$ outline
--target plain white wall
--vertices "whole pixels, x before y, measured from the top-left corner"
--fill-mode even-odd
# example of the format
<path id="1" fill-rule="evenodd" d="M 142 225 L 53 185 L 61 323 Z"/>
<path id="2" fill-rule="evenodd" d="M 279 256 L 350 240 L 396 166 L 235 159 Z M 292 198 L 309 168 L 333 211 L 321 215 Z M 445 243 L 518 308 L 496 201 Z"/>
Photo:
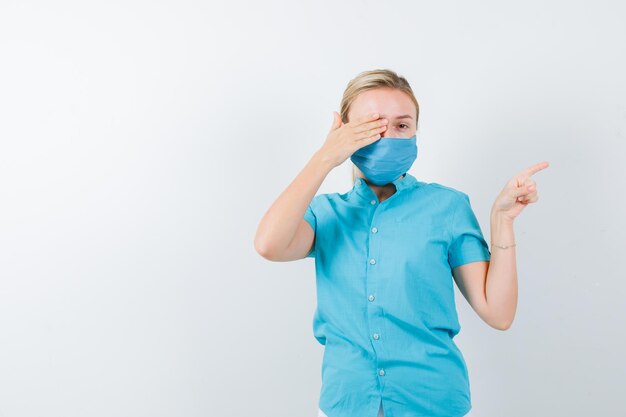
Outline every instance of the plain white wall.
<path id="1" fill-rule="evenodd" d="M 626 313 L 624 163 L 626 152 L 626 31 L 623 2 L 537 1 L 516 2 L 336 1 L 295 2 L 117 1 L 1 1 L 0 8 L 0 417 L 43 416 L 316 416 L 323 348 L 312 336 L 312 319 L 316 304 L 314 262 L 310 259 L 287 263 L 267 262 L 254 251 L 253 238 L 262 215 L 324 141 L 347 81 L 365 69 L 390 68 L 409 79 L 421 106 L 418 158 L 410 172 L 420 180 L 445 184 L 467 192 L 488 240 L 490 206 L 506 181 L 525 167 L 547 159 L 551 166 L 536 175 L 540 200 L 525 209 L 515 223 L 520 294 L 516 319 L 511 329 L 502 333 L 483 323 L 456 289 L 462 331 L 455 339 L 469 364 L 474 416 L 623 416 L 626 339 L 622 325 Z M 329 174 L 319 193 L 349 190 L 351 165 L 349 160 Z"/>

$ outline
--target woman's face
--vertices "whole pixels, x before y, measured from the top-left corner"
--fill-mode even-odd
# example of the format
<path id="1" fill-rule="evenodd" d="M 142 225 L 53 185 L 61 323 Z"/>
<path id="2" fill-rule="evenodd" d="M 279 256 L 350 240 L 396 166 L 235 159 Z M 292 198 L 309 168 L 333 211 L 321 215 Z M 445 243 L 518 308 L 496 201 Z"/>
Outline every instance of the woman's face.
<path id="1" fill-rule="evenodd" d="M 410 138 L 415 135 L 417 127 L 415 118 L 416 114 L 416 108 L 412 100 L 403 92 L 399 90 L 385 87 L 366 91 L 360 94 L 353 102 L 348 113 L 348 120 L 352 120 L 376 112 L 380 114 L 380 118 L 386 118 L 388 121 L 388 127 L 385 131 L 381 132 L 381 137 Z"/>

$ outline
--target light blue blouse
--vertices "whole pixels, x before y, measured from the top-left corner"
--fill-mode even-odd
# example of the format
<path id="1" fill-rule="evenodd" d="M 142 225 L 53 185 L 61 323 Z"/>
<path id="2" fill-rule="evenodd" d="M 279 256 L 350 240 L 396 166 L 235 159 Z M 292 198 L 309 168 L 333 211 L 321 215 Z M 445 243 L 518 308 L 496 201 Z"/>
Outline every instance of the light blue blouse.
<path id="1" fill-rule="evenodd" d="M 397 191 L 381 203 L 370 187 L 359 177 L 352 189 L 344 193 L 319 194 L 314 197 L 304 216 L 315 232 L 314 247 L 306 257 L 315 257 L 317 306 L 313 319 L 314 337 L 325 347 L 322 364 L 322 385 L 318 407 L 329 417 L 377 417 L 381 401 L 388 417 L 461 417 L 471 409 L 470 385 L 465 361 L 453 338 L 460 330 L 454 299 L 452 268 L 470 262 L 490 260 L 490 253 L 466 193 L 437 183 L 424 183 L 408 173 L 393 183 Z"/>

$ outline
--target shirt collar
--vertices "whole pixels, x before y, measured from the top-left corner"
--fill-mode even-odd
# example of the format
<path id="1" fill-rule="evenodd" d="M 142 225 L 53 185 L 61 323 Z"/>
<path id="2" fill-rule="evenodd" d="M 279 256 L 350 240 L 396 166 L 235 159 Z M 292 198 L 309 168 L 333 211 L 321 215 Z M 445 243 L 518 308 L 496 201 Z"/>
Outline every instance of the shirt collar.
<path id="1" fill-rule="evenodd" d="M 370 200 L 377 197 L 371 187 L 361 178 L 357 177 L 353 186 L 352 191 L 361 197 Z M 414 176 L 407 172 L 404 176 L 391 182 L 396 186 L 396 193 L 401 193 L 406 190 L 414 187 L 418 182 Z"/>

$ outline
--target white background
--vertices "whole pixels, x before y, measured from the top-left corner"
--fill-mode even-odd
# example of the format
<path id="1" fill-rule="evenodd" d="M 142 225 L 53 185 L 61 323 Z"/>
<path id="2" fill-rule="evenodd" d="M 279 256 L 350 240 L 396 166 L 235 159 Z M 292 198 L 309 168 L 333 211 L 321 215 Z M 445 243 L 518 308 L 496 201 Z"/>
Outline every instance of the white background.
<path id="1" fill-rule="evenodd" d="M 316 304 L 314 262 L 310 259 L 287 263 L 268 262 L 254 251 L 253 240 L 260 217 L 323 143 L 347 82 L 365 69 L 390 68 L 409 79 L 421 107 L 418 135 L 419 156 L 410 172 L 422 181 L 437 182 L 466 192 L 489 241 L 489 209 L 506 181 L 522 169 L 546 159 L 551 166 L 535 175 L 540 201 L 526 208 L 515 223 L 519 280 L 519 304 L 514 325 L 505 333 L 488 327 L 455 290 L 462 331 L 455 339 L 467 360 L 472 388 L 473 416 L 620 416 L 624 414 L 626 283 L 624 268 L 626 119 L 626 7 L 619 1 L 434 2 L 418 1 L 213 2 L 201 1 L 1 1 L 0 6 L 0 417 L 45 416 L 231 416 L 314 417 L 317 412 L 323 349 L 312 336 L 312 318 Z M 328 175 L 319 193 L 351 189 L 349 160 Z"/>

